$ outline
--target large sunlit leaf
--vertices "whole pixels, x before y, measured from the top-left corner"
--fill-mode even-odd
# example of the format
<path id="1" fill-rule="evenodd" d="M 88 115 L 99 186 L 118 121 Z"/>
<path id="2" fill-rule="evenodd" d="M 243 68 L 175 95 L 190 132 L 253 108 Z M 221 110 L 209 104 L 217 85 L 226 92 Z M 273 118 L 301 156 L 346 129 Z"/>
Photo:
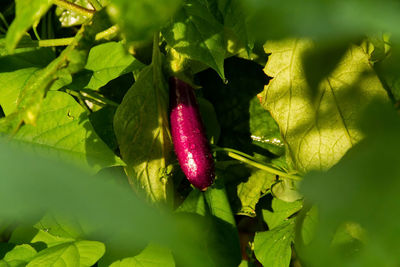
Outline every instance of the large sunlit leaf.
<path id="1" fill-rule="evenodd" d="M 153 58 L 153 64 L 142 70 L 135 84 L 130 88 L 116 112 L 114 120 L 114 128 L 123 160 L 127 163 L 126 171 L 131 182 L 137 190 L 146 192 L 148 198 L 154 201 L 169 202 L 171 196 L 172 182 L 168 180 L 167 169 L 168 158 L 171 152 L 171 141 L 169 133 L 168 110 L 168 94 L 166 86 L 166 82 L 162 76 L 160 59 Z M 156 57 L 161 57 L 156 52 Z"/>
<path id="2" fill-rule="evenodd" d="M 191 59 L 197 60 L 204 63 L 214 69 L 219 74 L 222 79 L 225 79 L 224 68 L 223 62 L 225 57 L 225 51 L 223 31 L 223 26 L 217 21 L 204 4 L 197 0 L 189 0 L 184 3 L 183 7 L 179 10 L 170 23 L 162 31 L 164 37 L 169 45 L 179 53 Z"/>
<path id="3" fill-rule="evenodd" d="M 332 73 L 321 82 L 314 98 L 311 95 L 310 89 L 306 81 L 302 65 L 302 57 L 306 50 L 314 47 L 311 41 L 292 39 L 281 41 L 269 41 L 265 46 L 265 51 L 271 55 L 265 68 L 265 73 L 273 78 L 265 88 L 261 96 L 263 105 L 271 114 L 280 126 L 281 133 L 287 145 L 287 158 L 293 167 L 303 172 L 315 169 L 327 169 L 337 162 L 346 152 L 350 148 L 362 138 L 362 134 L 357 127 L 356 123 L 366 105 L 376 98 L 387 99 L 387 95 L 380 82 L 369 63 L 369 57 L 362 48 L 353 45 L 344 56 Z"/>
<path id="4" fill-rule="evenodd" d="M 98 136 L 89 122 L 88 115 L 84 109 L 68 94 L 61 92 L 49 92 L 43 103 L 43 107 L 35 126 L 31 125 L 24 125 L 13 137 L 11 142 L 15 145 L 22 146 L 33 150 L 44 155 L 52 156 L 81 165 L 95 172 L 104 167 L 116 165 L 122 165 L 123 163 L 108 147 Z"/>

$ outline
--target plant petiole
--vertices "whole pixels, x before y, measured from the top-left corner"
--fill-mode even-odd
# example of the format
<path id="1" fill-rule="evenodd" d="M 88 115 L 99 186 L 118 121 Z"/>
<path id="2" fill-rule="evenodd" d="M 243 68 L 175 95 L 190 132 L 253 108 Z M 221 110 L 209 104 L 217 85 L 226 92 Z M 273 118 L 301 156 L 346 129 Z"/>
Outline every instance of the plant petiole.
<path id="1" fill-rule="evenodd" d="M 267 165 L 264 163 L 260 163 L 255 160 L 255 158 L 248 155 L 242 152 L 234 150 L 235 149 L 225 148 L 220 148 L 218 147 L 213 149 L 216 151 L 222 151 L 224 152 L 230 157 L 243 162 L 250 165 L 273 174 L 288 178 L 294 180 L 300 181 L 301 177 L 297 175 L 284 172 L 272 166 Z"/>

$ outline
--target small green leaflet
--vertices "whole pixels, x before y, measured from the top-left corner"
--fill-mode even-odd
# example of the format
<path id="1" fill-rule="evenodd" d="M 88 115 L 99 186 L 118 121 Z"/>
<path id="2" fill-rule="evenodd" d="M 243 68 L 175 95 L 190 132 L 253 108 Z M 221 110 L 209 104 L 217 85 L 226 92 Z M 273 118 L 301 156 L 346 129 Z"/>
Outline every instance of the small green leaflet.
<path id="1" fill-rule="evenodd" d="M 15 48 L 20 40 L 28 29 L 44 15 L 51 6 L 53 1 L 51 0 L 16 0 L 16 17 L 10 26 L 6 36 L 6 47 L 9 52 L 12 52 Z"/>
<path id="2" fill-rule="evenodd" d="M 262 170 L 253 170 L 251 174 L 248 179 L 244 182 L 240 183 L 237 187 L 237 195 L 241 203 L 241 207 L 237 213 L 243 215 L 254 217 L 257 215 L 255 209 L 258 202 L 263 193 L 265 193 L 271 186 L 275 180 L 275 176 Z"/>
<path id="3" fill-rule="evenodd" d="M 78 266 L 85 267 L 89 267 L 98 261 L 98 259 L 102 257 L 105 251 L 105 247 L 102 243 L 95 241 L 77 241 L 65 243 L 45 249 L 39 252 L 29 263 L 26 267 L 58 266 L 74 267 Z"/>
<path id="4" fill-rule="evenodd" d="M 12 137 L 12 143 L 48 156 L 52 156 L 78 164 L 85 167 L 95 173 L 102 168 L 110 166 L 121 165 L 125 164 L 118 158 L 96 134 L 88 119 L 88 115 L 82 107 L 68 94 L 61 92 L 49 92 L 43 102 L 42 109 L 37 121 L 36 126 L 30 125 L 25 125 Z"/>
<path id="5" fill-rule="evenodd" d="M 187 0 L 182 7 L 173 18 L 169 25 L 168 25 L 161 31 L 168 44 L 175 50 L 188 58 L 202 62 L 214 69 L 224 81 L 225 79 L 223 62 L 225 57 L 225 48 L 223 32 L 224 31 L 223 26 L 219 23 L 205 6 L 197 0 Z"/>
<path id="6" fill-rule="evenodd" d="M 357 126 L 357 121 L 363 110 L 372 100 L 388 98 L 386 93 L 368 61 L 369 57 L 362 48 L 354 45 L 348 51 L 332 73 L 321 82 L 314 103 L 305 78 L 302 63 L 302 57 L 305 51 L 313 47 L 313 43 L 307 40 L 291 39 L 280 41 L 269 41 L 265 46 L 265 51 L 271 55 L 265 68 L 265 73 L 273 78 L 265 88 L 262 94 L 262 105 L 269 111 L 280 127 L 281 133 L 287 145 L 287 160 L 296 169 L 302 172 L 318 169 L 327 169 L 336 163 L 346 152 L 363 137 Z"/>
<path id="7" fill-rule="evenodd" d="M 269 229 L 273 229 L 281 224 L 290 216 L 301 209 L 303 205 L 302 201 L 288 202 L 283 201 L 276 198 L 275 197 L 272 201 L 272 210 L 274 211 L 265 210 L 267 209 L 262 210 L 263 217 L 269 228 Z"/>
<path id="8" fill-rule="evenodd" d="M 123 259 L 115 262 L 110 265 L 110 267 L 157 267 L 161 266 L 166 267 L 174 267 L 175 265 L 174 259 L 172 255 L 170 250 L 153 244 L 150 244 L 139 254 L 137 256 Z"/>
<path id="9" fill-rule="evenodd" d="M 124 48 L 123 44 L 115 42 L 109 42 L 104 44 L 98 45 L 92 48 L 89 53 L 85 69 L 92 71 L 93 73 L 85 88 L 96 90 L 106 84 L 110 81 L 122 75 L 133 71 L 142 69 L 145 65 L 127 53 L 125 48 Z"/>
<path id="10" fill-rule="evenodd" d="M 274 267 L 288 267 L 290 262 L 291 256 L 291 244 L 293 240 L 294 234 L 294 228 L 295 224 L 294 219 L 290 219 L 271 230 L 264 232 L 257 232 L 254 239 L 254 251 L 256 258 L 260 261 L 263 266 Z"/>
<path id="11" fill-rule="evenodd" d="M 33 247 L 28 244 L 21 244 L 23 245 L 18 245 L 14 247 L 11 251 L 7 252 L 4 257 L 0 262 L 0 266 L 3 266 L 2 264 L 2 260 L 8 264 L 4 266 L 9 266 L 11 267 L 14 266 L 18 267 L 21 266 L 26 266 L 26 262 L 27 263 L 34 257 L 37 252 L 36 251 Z"/>

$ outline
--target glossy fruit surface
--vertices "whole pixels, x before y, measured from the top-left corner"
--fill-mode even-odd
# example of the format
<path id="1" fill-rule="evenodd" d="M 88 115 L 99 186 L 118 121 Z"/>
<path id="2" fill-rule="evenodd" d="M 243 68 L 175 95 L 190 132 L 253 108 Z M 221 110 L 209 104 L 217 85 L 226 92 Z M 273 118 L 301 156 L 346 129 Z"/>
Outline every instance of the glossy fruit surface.
<path id="1" fill-rule="evenodd" d="M 193 87 L 175 77 L 171 77 L 169 81 L 170 89 L 170 113 L 171 133 L 176 155 L 182 169 L 190 183 L 201 190 L 204 190 L 211 185 L 215 177 L 214 166 L 214 162 L 209 144 L 201 118 L 197 102 L 195 97 Z"/>

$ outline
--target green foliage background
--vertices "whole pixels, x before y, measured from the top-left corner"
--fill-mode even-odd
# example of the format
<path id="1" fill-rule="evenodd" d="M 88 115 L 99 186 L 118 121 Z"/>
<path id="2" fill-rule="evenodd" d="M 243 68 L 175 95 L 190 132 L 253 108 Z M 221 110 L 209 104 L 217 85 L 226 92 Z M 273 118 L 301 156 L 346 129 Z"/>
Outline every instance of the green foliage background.
<path id="1" fill-rule="evenodd" d="M 397 224 L 400 187 L 398 161 L 400 122 L 397 109 L 400 97 L 399 74 L 399 2 L 391 0 L 268 1 L 256 0 L 4 0 L 0 5 L 0 266 L 266 266 L 271 267 L 306 266 L 396 266 L 400 264 L 397 241 L 400 235 Z M 215 159 L 216 181 L 205 193 L 193 188 L 185 178 L 174 155 L 169 126 L 168 80 L 169 76 L 177 76 L 194 87 Z"/>

